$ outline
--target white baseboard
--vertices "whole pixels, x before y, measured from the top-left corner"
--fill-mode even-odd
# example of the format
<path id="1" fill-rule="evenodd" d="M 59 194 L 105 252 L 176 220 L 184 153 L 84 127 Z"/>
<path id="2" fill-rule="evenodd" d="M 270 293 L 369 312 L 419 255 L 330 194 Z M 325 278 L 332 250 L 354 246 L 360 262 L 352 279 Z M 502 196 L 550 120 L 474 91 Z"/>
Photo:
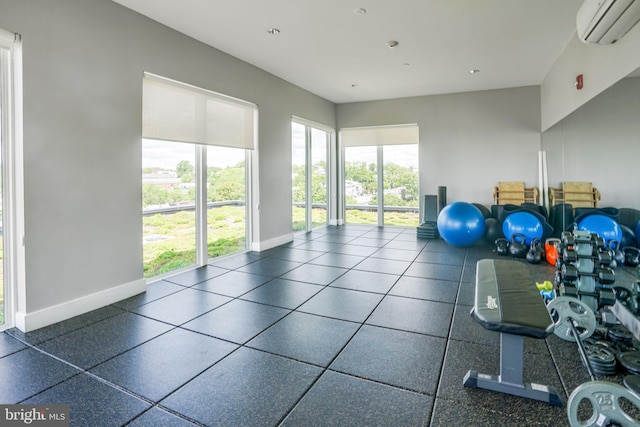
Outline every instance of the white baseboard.
<path id="1" fill-rule="evenodd" d="M 288 234 L 284 235 L 264 241 L 252 243 L 251 248 L 252 251 L 256 251 L 258 252 L 273 248 L 289 242 L 293 241 L 293 233 Z"/>
<path id="2" fill-rule="evenodd" d="M 131 282 L 75 299 L 30 313 L 18 312 L 15 318 L 16 327 L 23 332 L 29 332 L 88 312 L 93 310 L 98 309 L 146 291 L 146 279 L 140 279 Z"/>

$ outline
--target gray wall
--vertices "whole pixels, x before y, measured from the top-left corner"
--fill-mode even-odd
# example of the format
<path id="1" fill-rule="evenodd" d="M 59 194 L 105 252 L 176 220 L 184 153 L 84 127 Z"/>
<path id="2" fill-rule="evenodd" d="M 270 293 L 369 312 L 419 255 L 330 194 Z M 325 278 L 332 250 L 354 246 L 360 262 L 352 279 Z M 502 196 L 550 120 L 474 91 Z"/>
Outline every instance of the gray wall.
<path id="1" fill-rule="evenodd" d="M 339 128 L 409 123 L 418 123 L 419 129 L 420 185 L 422 194 L 437 194 L 438 186 L 447 186 L 447 202 L 462 201 L 491 205 L 494 186 L 500 181 L 524 181 L 527 186 L 537 186 L 537 154 L 541 147 L 540 120 L 540 96 L 539 87 L 525 87 L 521 88 L 486 91 L 338 105 L 337 110 Z"/>
<path id="2" fill-rule="evenodd" d="M 562 181 L 582 181 L 591 182 L 602 194 L 600 206 L 605 207 L 609 206 L 640 209 L 640 166 L 640 77 L 624 79 L 594 98 L 551 128 L 543 134 L 543 148 L 547 151 L 549 186 L 558 187 Z"/>
<path id="3" fill-rule="evenodd" d="M 438 186 L 448 186 L 448 201 L 465 201 L 492 204 L 492 188 L 500 181 L 523 181 L 528 185 L 537 185 L 537 154 L 541 144 L 541 87 L 531 87 L 339 105 L 333 104 L 239 60 L 193 40 L 107 0 L 0 0 L 0 28 L 22 33 L 24 53 L 24 121 L 26 264 L 26 314 L 33 314 L 142 279 L 141 170 L 141 79 L 144 70 L 259 104 L 259 216 L 255 227 L 257 243 L 279 240 L 290 235 L 290 191 L 273 191 L 290 187 L 290 122 L 293 115 L 335 127 L 417 123 L 420 129 L 420 184 L 422 193 L 435 193 Z M 637 194 L 620 193 L 614 186 L 620 181 L 611 171 L 611 161 L 598 149 L 591 149 L 589 161 L 593 168 L 589 178 L 612 200 L 639 204 Z M 623 122 L 614 124 L 615 139 L 628 132 L 625 143 L 638 147 L 638 121 L 628 116 Z M 607 109 L 601 106 L 578 124 L 563 124 L 565 131 L 590 124 L 596 132 Z M 615 157 L 618 173 L 630 168 L 638 157 L 635 151 L 633 156 Z M 563 141 L 565 149 L 590 136 L 587 130 L 569 142 Z M 627 94 L 625 89 L 612 94 L 613 104 L 621 108 L 616 98 Z M 79 314 L 82 307 L 67 315 Z"/>
<path id="4" fill-rule="evenodd" d="M 26 314 L 32 313 L 142 279 L 141 170 L 141 92 L 143 71 L 147 71 L 256 103 L 259 107 L 260 214 L 256 239 L 262 241 L 290 233 L 290 193 L 272 189 L 290 187 L 290 155 L 290 126 L 292 114 L 335 127 L 335 105 L 230 56 L 193 40 L 107 0 L 0 0 L 0 28 L 22 34 L 24 71 L 24 139 L 26 260 Z"/>
<path id="5" fill-rule="evenodd" d="M 640 25 L 636 25 L 632 30 L 616 43 L 611 45 L 587 44 L 580 41 L 575 34 L 547 74 L 541 86 L 541 130 L 545 131 L 558 122 L 639 67 L 640 67 Z M 583 74 L 584 86 L 581 90 L 576 90 L 574 83 L 578 74 Z"/>

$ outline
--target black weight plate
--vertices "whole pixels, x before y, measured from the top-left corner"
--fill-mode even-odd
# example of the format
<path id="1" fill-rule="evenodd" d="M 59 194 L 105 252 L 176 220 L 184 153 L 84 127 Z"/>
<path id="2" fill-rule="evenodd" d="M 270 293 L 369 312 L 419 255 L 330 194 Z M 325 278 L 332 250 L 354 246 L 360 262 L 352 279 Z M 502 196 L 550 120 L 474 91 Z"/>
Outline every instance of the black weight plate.
<path id="1" fill-rule="evenodd" d="M 600 359 L 596 359 L 589 357 L 588 359 L 592 369 L 597 373 L 603 373 L 609 375 L 613 374 L 617 372 L 617 362 L 614 355 L 613 361 L 603 361 Z"/>
<path id="2" fill-rule="evenodd" d="M 633 334 L 629 330 L 622 326 L 618 325 L 613 327 L 608 330 L 608 337 L 613 341 L 630 342 L 633 338 Z"/>
<path id="3" fill-rule="evenodd" d="M 601 329 L 596 329 L 590 338 L 593 339 L 595 339 L 597 341 L 606 339 L 606 331 Z"/>
<path id="4" fill-rule="evenodd" d="M 632 342 L 617 342 L 612 344 L 611 350 L 617 353 L 629 352 L 634 351 L 639 351 L 640 349 Z"/>
<path id="5" fill-rule="evenodd" d="M 640 374 L 640 351 L 633 351 L 631 352 L 623 352 L 618 355 L 618 359 L 620 363 L 629 373 L 634 374 Z"/>
<path id="6" fill-rule="evenodd" d="M 601 370 L 592 366 L 592 369 L 594 373 L 600 376 L 612 376 L 617 374 L 618 372 L 616 368 L 605 370 Z"/>
<path id="7" fill-rule="evenodd" d="M 624 377 L 623 382 L 626 388 L 635 393 L 639 395 L 640 395 L 640 375 L 628 375 Z"/>
<path id="8" fill-rule="evenodd" d="M 586 351 L 587 357 L 592 364 L 597 364 L 601 366 L 608 366 L 615 365 L 616 363 L 615 353 L 609 349 L 603 346 L 599 345 L 588 345 L 588 344 L 584 346 Z"/>

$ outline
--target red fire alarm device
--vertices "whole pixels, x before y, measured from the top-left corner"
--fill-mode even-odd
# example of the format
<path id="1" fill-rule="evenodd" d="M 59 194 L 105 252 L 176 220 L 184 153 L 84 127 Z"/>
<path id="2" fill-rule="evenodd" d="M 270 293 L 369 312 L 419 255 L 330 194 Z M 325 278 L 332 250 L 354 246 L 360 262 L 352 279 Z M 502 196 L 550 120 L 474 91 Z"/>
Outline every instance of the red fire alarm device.
<path id="1" fill-rule="evenodd" d="M 575 86 L 577 90 L 581 90 L 583 87 L 583 76 L 582 74 L 578 74 L 576 78 Z"/>

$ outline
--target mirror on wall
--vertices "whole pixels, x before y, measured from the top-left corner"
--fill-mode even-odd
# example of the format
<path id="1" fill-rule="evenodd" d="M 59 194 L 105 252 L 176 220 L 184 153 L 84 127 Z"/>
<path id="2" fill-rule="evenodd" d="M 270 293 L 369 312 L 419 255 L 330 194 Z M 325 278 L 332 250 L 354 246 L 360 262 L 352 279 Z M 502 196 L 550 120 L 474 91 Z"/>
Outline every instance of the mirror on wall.
<path id="1" fill-rule="evenodd" d="M 640 69 L 606 90 L 542 134 L 542 149 L 546 154 L 547 176 L 547 201 L 550 213 L 554 205 L 561 203 L 573 203 L 575 213 L 576 207 L 612 207 L 627 212 L 640 211 Z"/>

